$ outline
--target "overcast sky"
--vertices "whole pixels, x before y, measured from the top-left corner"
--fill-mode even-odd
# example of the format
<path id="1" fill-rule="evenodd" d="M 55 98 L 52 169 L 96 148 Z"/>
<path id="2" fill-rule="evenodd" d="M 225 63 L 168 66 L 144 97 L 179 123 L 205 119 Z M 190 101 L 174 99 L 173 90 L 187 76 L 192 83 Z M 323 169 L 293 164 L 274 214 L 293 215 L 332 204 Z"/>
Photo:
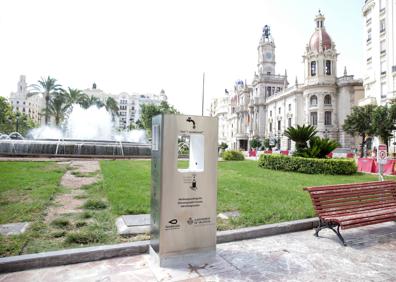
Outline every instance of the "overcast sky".
<path id="1" fill-rule="evenodd" d="M 257 47 L 264 24 L 270 25 L 276 46 L 276 72 L 283 75 L 286 68 L 290 83 L 294 83 L 296 75 L 301 84 L 303 80 L 302 56 L 314 28 L 314 18 L 320 8 L 326 18 L 325 25 L 340 54 L 338 58 L 338 75 L 342 75 L 345 65 L 350 73 L 360 78 L 362 74 L 363 52 L 363 22 L 361 10 L 364 0 L 297 0 L 220 1 L 210 0 L 150 1 L 114 0 L 110 1 L 86 0 L 1 0 L 0 5 L 0 95 L 8 97 L 11 91 L 16 91 L 16 84 L 21 73 L 26 75 L 28 83 L 35 83 L 40 77 L 49 75 L 56 78 L 62 86 L 83 89 L 91 87 L 94 81 L 103 91 L 115 94 L 125 91 L 131 93 L 158 93 L 164 88 L 170 103 L 182 112 L 188 114 L 201 114 L 202 74 L 206 74 L 205 92 L 206 98 L 205 108 L 209 108 L 210 98 L 222 95 L 225 88 L 232 89 L 235 81 L 241 79 L 251 82 L 257 63 Z"/>

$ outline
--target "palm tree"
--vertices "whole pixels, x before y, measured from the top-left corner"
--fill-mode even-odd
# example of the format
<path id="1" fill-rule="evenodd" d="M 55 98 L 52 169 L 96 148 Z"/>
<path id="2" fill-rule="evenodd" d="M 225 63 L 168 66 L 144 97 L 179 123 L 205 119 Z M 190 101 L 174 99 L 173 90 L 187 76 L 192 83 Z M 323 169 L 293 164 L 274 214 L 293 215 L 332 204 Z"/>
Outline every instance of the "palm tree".
<path id="1" fill-rule="evenodd" d="M 38 82 L 38 84 L 35 84 L 31 85 L 34 91 L 30 92 L 28 96 L 30 96 L 38 94 L 44 94 L 45 102 L 45 124 L 48 125 L 49 121 L 49 113 L 48 109 L 51 98 L 56 93 L 62 90 L 61 85 L 57 84 L 57 80 L 48 76 L 46 79 L 42 77 Z"/>
<path id="2" fill-rule="evenodd" d="M 115 99 L 111 97 L 108 97 L 105 102 L 105 107 L 108 112 L 111 113 L 113 122 L 115 120 L 115 116 L 118 116 L 119 114 L 119 108 L 117 103 Z"/>
<path id="3" fill-rule="evenodd" d="M 88 96 L 80 90 L 79 89 L 75 89 L 68 87 L 68 90 L 66 90 L 62 91 L 66 98 L 67 103 L 71 105 L 74 104 L 83 104 L 85 100 Z"/>
<path id="4" fill-rule="evenodd" d="M 312 137 L 316 135 L 317 132 L 315 127 L 311 125 L 305 126 L 306 125 L 301 126 L 297 125 L 296 127 L 290 127 L 286 130 L 284 131 L 284 135 L 292 140 L 296 143 L 296 150 L 298 151 L 302 150 L 307 147 L 307 141 L 309 141 Z"/>
<path id="5" fill-rule="evenodd" d="M 58 92 L 52 96 L 49 102 L 48 107 L 45 112 L 47 116 L 54 116 L 55 120 L 55 125 L 58 126 L 65 118 L 68 114 L 71 104 L 68 103 L 68 97 L 63 93 L 65 92 Z"/>
<path id="6" fill-rule="evenodd" d="M 100 108 L 104 106 L 104 103 L 98 98 L 92 95 L 90 96 L 86 96 L 81 105 L 82 105 L 83 108 L 88 109 L 90 106 L 95 105 L 99 108 Z"/>

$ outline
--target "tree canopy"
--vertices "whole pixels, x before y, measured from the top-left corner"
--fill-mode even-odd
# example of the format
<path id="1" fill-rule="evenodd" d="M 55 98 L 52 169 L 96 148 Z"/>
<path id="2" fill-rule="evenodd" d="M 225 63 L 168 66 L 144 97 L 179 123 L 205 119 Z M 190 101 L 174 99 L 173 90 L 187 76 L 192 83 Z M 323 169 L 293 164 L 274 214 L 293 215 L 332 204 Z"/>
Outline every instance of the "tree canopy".
<path id="1" fill-rule="evenodd" d="M 162 113 L 167 114 L 177 114 L 179 113 L 174 107 L 170 105 L 165 101 L 160 101 L 162 102 L 158 105 L 152 104 L 142 104 L 141 107 L 141 121 L 144 127 L 148 132 L 149 134 L 151 133 L 152 121 L 152 117 Z"/>
<path id="2" fill-rule="evenodd" d="M 18 131 L 24 136 L 28 131 L 36 126 L 32 119 L 29 118 L 26 114 L 22 113 L 16 113 L 12 111 L 12 107 L 10 103 L 5 98 L 0 96 L 0 132 L 2 133 L 9 134 L 16 131 L 18 122 Z"/>
<path id="3" fill-rule="evenodd" d="M 48 109 L 51 98 L 53 96 L 62 91 L 61 85 L 57 83 L 57 80 L 49 76 L 46 78 L 42 78 L 37 82 L 39 83 L 29 86 L 34 90 L 29 93 L 29 96 L 40 94 L 43 94 L 45 99 L 45 124 L 48 125 L 50 118 L 49 110 Z"/>

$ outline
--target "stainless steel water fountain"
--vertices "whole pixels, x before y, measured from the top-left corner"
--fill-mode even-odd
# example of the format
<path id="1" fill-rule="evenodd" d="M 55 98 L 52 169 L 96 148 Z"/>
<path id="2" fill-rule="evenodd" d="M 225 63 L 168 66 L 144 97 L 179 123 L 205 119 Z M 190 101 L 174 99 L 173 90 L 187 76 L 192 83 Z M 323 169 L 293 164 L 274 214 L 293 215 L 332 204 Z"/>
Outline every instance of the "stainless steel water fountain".
<path id="1" fill-rule="evenodd" d="M 217 147 L 218 127 L 217 118 L 196 116 L 168 115 L 159 115 L 153 118 L 152 127 L 152 181 L 151 204 L 151 236 L 150 251 L 152 260 L 162 266 L 171 266 L 180 264 L 191 265 L 210 263 L 215 257 L 216 247 L 216 214 L 217 192 Z M 182 162 L 178 161 L 178 145 L 182 139 L 189 143 L 189 160 Z"/>

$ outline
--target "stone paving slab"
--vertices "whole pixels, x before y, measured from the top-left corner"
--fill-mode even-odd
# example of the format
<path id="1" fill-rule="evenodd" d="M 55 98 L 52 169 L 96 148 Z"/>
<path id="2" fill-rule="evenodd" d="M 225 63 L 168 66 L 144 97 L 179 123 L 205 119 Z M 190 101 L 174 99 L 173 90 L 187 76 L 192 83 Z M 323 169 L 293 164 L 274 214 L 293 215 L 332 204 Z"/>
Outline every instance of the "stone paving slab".
<path id="1" fill-rule="evenodd" d="M 142 214 L 138 215 L 125 215 L 117 218 L 116 221 L 116 225 L 118 234 L 123 235 L 136 234 L 140 234 L 149 233 L 150 231 L 150 214 Z"/>
<path id="2" fill-rule="evenodd" d="M 390 222 L 357 229 L 345 230 L 343 234 L 348 244 L 347 248 L 342 246 L 334 233 L 330 230 L 322 230 L 319 239 L 313 236 L 313 230 L 285 234 L 261 238 L 225 243 L 217 245 L 217 260 L 210 265 L 194 266 L 185 265 L 178 268 L 157 268 L 149 265 L 150 259 L 148 254 L 85 263 L 17 272 L 0 275 L 0 282 L 39 281 L 104 281 L 108 282 L 119 281 L 269 281 L 396 281 L 396 223 Z"/>
<path id="3" fill-rule="evenodd" d="M 4 224 L 0 225 L 0 234 L 3 235 L 7 236 L 12 235 L 17 235 L 22 234 L 26 231 L 30 224 L 29 222 L 21 222 L 19 223 L 14 223 Z"/>

